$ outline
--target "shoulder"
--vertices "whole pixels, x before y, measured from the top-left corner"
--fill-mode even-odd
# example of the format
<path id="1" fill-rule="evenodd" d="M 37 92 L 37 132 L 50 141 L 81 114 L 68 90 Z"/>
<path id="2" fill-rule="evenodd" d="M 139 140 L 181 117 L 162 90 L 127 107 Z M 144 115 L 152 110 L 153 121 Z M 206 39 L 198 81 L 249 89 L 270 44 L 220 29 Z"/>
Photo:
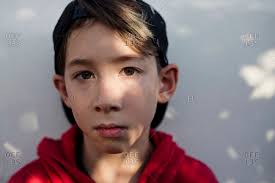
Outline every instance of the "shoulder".
<path id="1" fill-rule="evenodd" d="M 46 172 L 46 169 L 44 168 L 40 159 L 36 159 L 38 160 L 34 160 L 26 165 L 20 169 L 14 174 L 11 176 L 8 182 L 9 183 L 31 183 L 35 182 L 40 183 L 50 183 L 49 178 Z"/>
<path id="2" fill-rule="evenodd" d="M 215 175 L 212 171 L 206 164 L 199 160 L 190 156 L 185 154 L 184 158 L 182 158 L 180 163 L 179 168 L 177 172 L 176 180 L 179 181 L 189 183 L 218 183 L 218 181 Z"/>

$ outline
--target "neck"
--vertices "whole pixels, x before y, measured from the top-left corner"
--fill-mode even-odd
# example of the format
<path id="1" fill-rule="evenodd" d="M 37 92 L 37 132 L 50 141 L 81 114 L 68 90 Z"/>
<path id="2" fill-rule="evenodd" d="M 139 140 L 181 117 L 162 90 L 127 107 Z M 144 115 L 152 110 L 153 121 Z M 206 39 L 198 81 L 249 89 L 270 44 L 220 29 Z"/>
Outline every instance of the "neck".
<path id="1" fill-rule="evenodd" d="M 82 157 L 82 164 L 89 176 L 94 179 L 98 179 L 99 182 L 113 182 L 113 180 L 124 180 L 137 179 L 141 173 L 146 163 L 149 159 L 150 155 L 154 148 L 152 143 L 149 138 L 149 131 L 138 140 L 128 149 L 119 153 L 109 153 L 102 150 L 95 145 L 91 139 L 83 134 Z M 110 178 L 110 181 L 105 179 Z M 104 178 L 99 178 L 103 176 Z M 101 180 L 104 179 L 105 181 Z"/>

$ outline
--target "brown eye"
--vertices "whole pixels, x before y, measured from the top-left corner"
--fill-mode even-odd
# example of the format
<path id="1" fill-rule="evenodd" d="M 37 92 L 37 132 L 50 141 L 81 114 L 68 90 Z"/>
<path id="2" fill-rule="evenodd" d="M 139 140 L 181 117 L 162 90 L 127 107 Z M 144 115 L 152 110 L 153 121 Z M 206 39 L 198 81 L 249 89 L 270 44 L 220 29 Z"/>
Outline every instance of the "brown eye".
<path id="1" fill-rule="evenodd" d="M 127 76 L 131 76 L 132 75 L 136 72 L 140 72 L 138 70 L 133 67 L 126 67 L 125 69 L 124 67 L 124 72 Z"/>
<path id="2" fill-rule="evenodd" d="M 80 73 L 76 75 L 76 78 L 80 76 L 81 76 L 83 80 L 85 80 L 90 79 L 90 78 L 92 74 L 91 72 L 87 71 L 82 71 L 84 72 L 80 72 Z"/>

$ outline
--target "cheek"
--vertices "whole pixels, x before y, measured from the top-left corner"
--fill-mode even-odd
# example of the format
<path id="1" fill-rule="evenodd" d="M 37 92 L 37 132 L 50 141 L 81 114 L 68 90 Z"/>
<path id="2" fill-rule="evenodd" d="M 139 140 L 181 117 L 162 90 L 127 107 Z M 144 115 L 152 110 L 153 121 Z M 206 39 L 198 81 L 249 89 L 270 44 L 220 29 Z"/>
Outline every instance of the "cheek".
<path id="1" fill-rule="evenodd" d="M 132 117 L 136 117 L 134 121 L 136 121 L 145 125 L 149 125 L 153 119 L 155 112 L 157 104 L 157 91 L 156 86 L 154 81 L 152 80 L 147 79 L 147 80 L 140 81 L 143 82 L 136 85 L 133 85 L 129 91 L 127 92 L 128 94 L 125 106 L 129 113 Z"/>
<path id="2" fill-rule="evenodd" d="M 87 86 L 89 85 L 83 85 L 77 84 L 73 82 L 67 78 L 66 84 L 66 88 L 68 96 L 69 99 L 72 106 L 72 108 L 81 108 L 85 107 L 86 104 L 87 106 L 88 97 L 91 97 L 91 93 L 88 87 L 87 89 Z M 83 87 L 85 86 L 86 88 Z"/>
<path id="3" fill-rule="evenodd" d="M 67 89 L 68 98 L 70 102 L 71 106 L 72 112 L 76 121 L 79 122 L 84 120 L 81 118 L 85 118 L 85 108 L 87 111 L 87 96 L 83 95 L 83 93 L 79 90 L 78 90 L 72 85 L 68 84 Z"/>

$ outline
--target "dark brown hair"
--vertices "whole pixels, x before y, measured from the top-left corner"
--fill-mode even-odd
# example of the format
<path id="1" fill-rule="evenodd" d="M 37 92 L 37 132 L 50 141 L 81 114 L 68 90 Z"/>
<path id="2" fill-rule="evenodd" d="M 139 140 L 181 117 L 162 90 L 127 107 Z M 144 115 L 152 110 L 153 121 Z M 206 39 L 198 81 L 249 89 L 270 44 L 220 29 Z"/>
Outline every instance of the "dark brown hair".
<path id="1" fill-rule="evenodd" d="M 88 11 L 92 18 L 84 18 L 76 20 L 71 26 L 64 36 L 59 53 L 57 59 L 58 65 L 57 63 L 58 70 L 61 75 L 64 75 L 65 63 L 65 58 L 68 40 L 72 32 L 77 29 L 82 27 L 91 25 L 94 21 L 98 21 L 102 23 L 108 27 L 112 29 L 118 33 L 122 40 L 130 47 L 138 53 L 145 56 L 152 55 L 156 57 L 156 61 L 158 74 L 161 68 L 158 55 L 157 50 L 155 46 L 152 41 L 153 37 L 152 33 L 149 29 L 144 19 L 143 15 L 137 2 L 133 0 L 95 0 L 87 2 L 87 0 L 78 0 L 79 4 Z"/>

